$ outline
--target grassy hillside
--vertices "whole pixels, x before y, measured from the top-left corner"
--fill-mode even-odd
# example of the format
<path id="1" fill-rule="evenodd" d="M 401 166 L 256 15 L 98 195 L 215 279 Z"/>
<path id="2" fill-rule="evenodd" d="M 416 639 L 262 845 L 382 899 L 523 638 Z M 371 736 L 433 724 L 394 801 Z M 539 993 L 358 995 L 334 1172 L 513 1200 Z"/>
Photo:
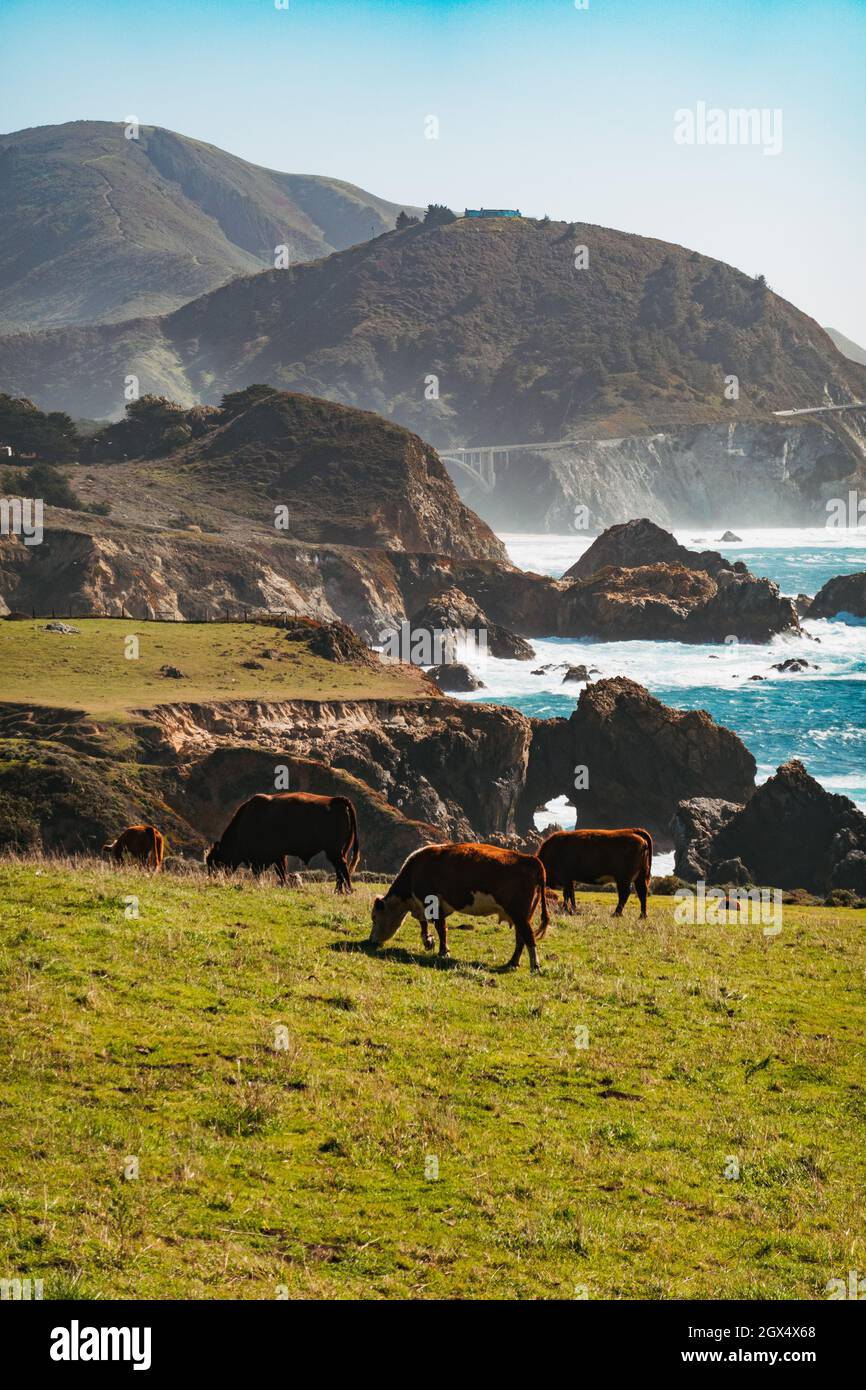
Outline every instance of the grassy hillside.
<path id="1" fill-rule="evenodd" d="M 9 391 L 29 396 L 42 406 L 102 417 L 122 411 L 125 374 L 137 373 L 141 387 L 184 403 L 217 402 L 221 394 L 258 381 L 385 413 L 435 444 L 551 440 L 604 433 L 617 437 L 678 424 L 762 417 L 770 410 L 819 403 L 827 392 L 835 399 L 863 399 L 866 370 L 842 356 L 821 327 L 756 279 L 683 247 L 593 225 L 518 220 L 459 220 L 444 226 L 419 226 L 389 233 L 318 261 L 240 278 L 164 317 L 94 328 L 18 336 L 0 341 L 0 377 Z M 739 399 L 725 400 L 725 376 L 739 377 Z M 586 246 L 590 264 L 577 270 L 574 249 Z M 438 378 L 438 398 L 426 391 L 430 374 Z"/>
<path id="2" fill-rule="evenodd" d="M 408 924 L 381 954 L 364 950 L 372 888 L 363 885 L 348 903 L 315 886 L 293 892 L 165 874 L 160 880 L 83 863 L 0 863 L 0 1105 L 0 1269 L 44 1280 L 45 1296 L 206 1298 L 409 1297 L 820 1298 L 827 1280 L 863 1264 L 865 943 L 862 912 L 788 908 L 778 938 L 747 926 L 678 927 L 670 899 L 653 899 L 649 922 L 610 922 L 606 895 L 584 897 L 578 920 L 558 922 L 541 950 L 544 975 L 496 973 L 512 948 L 509 932 L 488 922 L 452 930 L 454 961 L 444 968 L 420 953 L 418 927 Z M 588 1048 L 574 1047 L 577 1027 L 588 1029 Z M 124 916 L 130 895 L 138 899 L 138 919 Z M 285 1027 L 285 1050 L 274 1050 L 279 1025 Z"/>
<path id="3" fill-rule="evenodd" d="M 124 319 L 166 312 L 236 276 L 273 266 L 276 246 L 285 246 L 291 263 L 323 256 L 393 228 L 400 207 L 337 179 L 277 172 L 253 165 L 213 146 L 157 127 L 141 126 L 136 139 L 126 138 L 123 122 L 78 121 L 56 126 L 39 127 L 0 136 L 0 331 Z"/>
<path id="4" fill-rule="evenodd" d="M 70 625 L 80 628 L 76 636 L 47 633 L 45 621 L 0 622 L 0 668 L 2 672 L 2 701 L 83 710 L 102 716 L 119 716 L 157 704 L 242 699 L 356 699 L 429 697 L 435 693 L 418 668 L 383 664 L 352 665 L 316 655 L 305 642 L 291 641 L 284 630 L 255 623 L 176 624 L 114 619 L 75 619 Z M 138 658 L 129 660 L 125 654 L 129 637 L 138 638 Z M 175 679 L 161 673 L 162 666 L 172 666 L 183 674 Z M 256 662 L 252 670 L 244 662 Z"/>

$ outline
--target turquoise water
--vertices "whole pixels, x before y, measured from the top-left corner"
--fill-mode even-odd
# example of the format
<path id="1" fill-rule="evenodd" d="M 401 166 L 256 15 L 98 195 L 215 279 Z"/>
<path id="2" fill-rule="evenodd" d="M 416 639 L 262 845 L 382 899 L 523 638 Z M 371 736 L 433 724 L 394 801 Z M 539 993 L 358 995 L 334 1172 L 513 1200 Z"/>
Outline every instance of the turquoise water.
<path id="1" fill-rule="evenodd" d="M 582 663 L 599 668 L 600 676 L 626 675 L 646 686 L 654 696 L 677 709 L 705 708 L 716 721 L 736 731 L 756 758 L 759 781 L 771 775 L 779 764 L 796 756 L 827 789 L 848 796 L 866 811 L 866 626 L 839 621 L 805 621 L 803 638 L 778 638 L 766 646 L 693 646 L 670 642 L 590 643 L 551 639 L 532 642 L 538 658 L 531 662 L 488 660 L 477 669 L 486 689 L 469 698 L 507 704 L 535 717 L 566 717 L 574 710 L 582 685 L 562 685 L 562 669 L 536 676 L 531 673 L 543 664 Z M 722 546 L 711 533 L 679 533 L 677 539 L 693 548 L 716 548 L 731 559 L 743 559 L 753 573 L 774 579 L 785 593 L 813 593 L 834 575 L 866 570 L 866 532 L 840 533 L 817 528 L 801 532 L 737 532 L 744 537 L 741 544 Z M 512 536 L 504 537 L 514 563 L 537 572 L 561 575 L 591 541 L 577 536 Z M 814 666 L 802 674 L 788 675 L 772 671 L 773 664 L 792 656 L 804 657 Z M 766 677 L 761 683 L 748 680 L 753 673 Z"/>

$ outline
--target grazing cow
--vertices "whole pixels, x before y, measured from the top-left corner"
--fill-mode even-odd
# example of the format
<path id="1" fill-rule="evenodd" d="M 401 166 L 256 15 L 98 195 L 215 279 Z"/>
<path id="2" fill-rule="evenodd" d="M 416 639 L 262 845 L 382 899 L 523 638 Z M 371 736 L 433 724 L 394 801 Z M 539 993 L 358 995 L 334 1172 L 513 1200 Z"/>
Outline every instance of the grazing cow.
<path id="1" fill-rule="evenodd" d="M 123 830 L 114 841 L 105 844 L 102 848 L 104 854 L 109 855 L 118 863 L 127 855 L 145 865 L 152 867 L 155 872 L 159 872 L 163 863 L 165 848 L 165 840 L 162 834 L 151 824 L 131 826 Z"/>
<path id="2" fill-rule="evenodd" d="M 650 833 L 640 827 L 616 830 L 588 829 L 556 832 L 547 838 L 538 850 L 538 856 L 545 867 L 548 885 L 563 890 L 563 901 L 567 912 L 576 912 L 574 883 L 595 883 L 613 881 L 618 889 L 618 904 L 611 915 L 621 916 L 633 884 L 640 902 L 642 919 L 646 917 L 646 904 L 651 878 L 653 843 Z"/>
<path id="3" fill-rule="evenodd" d="M 336 892 L 352 893 L 351 872 L 356 868 L 360 855 L 356 814 L 353 802 L 342 796 L 324 796 L 307 793 L 256 794 L 238 808 L 220 839 L 212 847 L 205 858 L 209 871 L 221 866 L 231 870 L 246 864 L 257 874 L 273 866 L 282 885 L 287 883 L 286 857 L 293 856 L 307 863 L 322 851 L 336 872 Z"/>
<path id="4" fill-rule="evenodd" d="M 393 937 L 408 912 L 415 916 L 421 926 L 423 943 L 429 951 L 435 946 L 430 926 L 435 926 L 439 941 L 439 957 L 448 957 L 447 916 L 455 912 L 475 916 L 497 915 L 500 921 L 509 922 L 515 929 L 515 950 L 505 969 L 516 968 L 526 945 L 532 971 L 539 970 L 535 943 L 544 936 L 549 919 L 545 893 L 545 870 L 537 857 L 479 843 L 425 845 L 408 857 L 385 896 L 374 899 L 370 943 L 380 945 Z M 540 902 L 540 929 L 534 933 L 531 917 Z"/>

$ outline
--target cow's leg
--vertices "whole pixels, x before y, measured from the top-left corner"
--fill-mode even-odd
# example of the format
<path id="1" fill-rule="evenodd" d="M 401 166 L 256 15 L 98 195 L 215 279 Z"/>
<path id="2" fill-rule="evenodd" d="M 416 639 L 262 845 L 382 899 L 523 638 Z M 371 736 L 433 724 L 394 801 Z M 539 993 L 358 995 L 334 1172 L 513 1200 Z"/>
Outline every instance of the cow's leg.
<path id="1" fill-rule="evenodd" d="M 503 968 L 506 971 L 514 969 L 518 966 L 521 958 L 526 940 L 518 924 L 519 918 L 513 922 L 515 933 L 515 946 L 512 956 Z"/>
<path id="2" fill-rule="evenodd" d="M 446 915 L 440 912 L 432 919 L 439 939 L 439 958 L 449 958 L 450 954 L 447 942 L 447 919 Z"/>
<path id="3" fill-rule="evenodd" d="M 435 943 L 431 927 L 431 923 L 424 914 L 419 914 L 417 919 L 420 926 L 422 944 L 425 950 L 430 951 L 434 949 Z"/>
<path id="4" fill-rule="evenodd" d="M 337 894 L 348 894 L 352 892 L 351 880 L 344 856 L 338 851 L 333 855 L 328 855 L 328 861 L 335 870 L 336 878 L 335 890 Z"/>
<path id="5" fill-rule="evenodd" d="M 631 882 L 627 880 L 626 881 L 617 883 L 618 899 L 617 906 L 611 915 L 617 917 L 622 916 L 623 910 L 627 902 L 631 889 Z"/>
<path id="6" fill-rule="evenodd" d="M 640 902 L 640 919 L 646 919 L 647 915 L 647 894 L 648 886 L 646 873 L 642 869 L 636 878 L 634 886 Z"/>
<path id="7" fill-rule="evenodd" d="M 535 937 L 529 916 L 522 918 L 518 918 L 515 927 L 517 934 L 528 950 L 531 973 L 538 973 L 540 969 L 538 959 Z"/>
<path id="8" fill-rule="evenodd" d="M 567 913 L 570 915 L 576 915 L 575 881 L 570 878 L 564 891 L 563 898 Z"/>

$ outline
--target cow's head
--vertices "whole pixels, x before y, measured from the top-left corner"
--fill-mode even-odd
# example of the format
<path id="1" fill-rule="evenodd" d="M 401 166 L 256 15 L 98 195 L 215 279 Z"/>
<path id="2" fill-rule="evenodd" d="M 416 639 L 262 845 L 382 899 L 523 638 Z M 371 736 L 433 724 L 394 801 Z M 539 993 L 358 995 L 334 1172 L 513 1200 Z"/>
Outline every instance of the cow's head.
<path id="1" fill-rule="evenodd" d="M 408 904 L 395 896 L 377 897 L 373 903 L 371 915 L 371 930 L 369 942 L 375 945 L 383 944 L 395 935 L 408 910 Z"/>
<path id="2" fill-rule="evenodd" d="M 211 847 L 204 858 L 209 872 L 213 872 L 215 868 L 219 867 L 225 863 L 222 852 L 221 842 L 217 841 Z"/>

